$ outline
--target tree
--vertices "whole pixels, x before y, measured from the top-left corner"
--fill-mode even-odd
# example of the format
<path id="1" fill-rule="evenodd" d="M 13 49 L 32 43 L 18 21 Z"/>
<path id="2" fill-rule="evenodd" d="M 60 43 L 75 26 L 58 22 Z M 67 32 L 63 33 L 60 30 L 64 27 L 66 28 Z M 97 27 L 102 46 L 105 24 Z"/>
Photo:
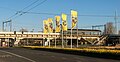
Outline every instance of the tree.
<path id="1" fill-rule="evenodd" d="M 106 34 L 114 34 L 114 30 L 115 30 L 112 22 L 108 22 L 107 24 L 106 22 L 105 33 Z"/>

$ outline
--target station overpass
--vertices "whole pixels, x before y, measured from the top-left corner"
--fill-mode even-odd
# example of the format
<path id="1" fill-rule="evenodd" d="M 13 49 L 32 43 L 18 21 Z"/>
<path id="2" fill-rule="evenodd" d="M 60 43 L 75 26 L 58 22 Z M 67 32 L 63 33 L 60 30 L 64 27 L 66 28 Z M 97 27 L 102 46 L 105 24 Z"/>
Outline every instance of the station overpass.
<path id="1" fill-rule="evenodd" d="M 58 33 L 48 33 L 34 32 L 0 32 L 0 44 L 1 46 L 2 42 L 14 42 L 14 44 L 18 44 L 21 40 L 26 39 L 34 39 L 32 40 L 36 39 L 40 39 L 38 40 L 42 42 L 43 40 L 44 39 L 48 39 L 52 40 L 57 39 L 61 39 L 62 38 L 62 34 Z M 87 39 L 85 38 L 95 39 L 99 39 L 99 36 L 101 35 L 84 35 L 78 34 L 78 37 L 77 34 L 73 34 L 72 37 L 72 39 L 76 39 L 80 40 L 82 38 Z M 63 38 L 69 40 L 70 42 L 71 38 L 71 34 L 63 34 Z"/>
<path id="2" fill-rule="evenodd" d="M 17 38 L 48 38 L 48 37 L 52 38 L 57 37 L 55 38 L 60 38 L 62 34 L 58 33 L 48 33 L 34 32 L 23 32 L 25 33 L 19 32 L 15 32 L 17 33 L 11 32 L 0 32 L 0 38 L 14 38 L 12 39 Z M 92 38 L 96 38 L 100 36 L 101 35 L 79 35 L 78 33 L 78 37 L 85 37 L 90 38 L 88 37 Z M 65 38 L 66 37 L 68 38 L 66 39 L 71 39 L 71 34 L 63 34 Z M 75 39 L 76 39 L 77 35 L 74 35 L 73 33 L 72 38 Z"/>

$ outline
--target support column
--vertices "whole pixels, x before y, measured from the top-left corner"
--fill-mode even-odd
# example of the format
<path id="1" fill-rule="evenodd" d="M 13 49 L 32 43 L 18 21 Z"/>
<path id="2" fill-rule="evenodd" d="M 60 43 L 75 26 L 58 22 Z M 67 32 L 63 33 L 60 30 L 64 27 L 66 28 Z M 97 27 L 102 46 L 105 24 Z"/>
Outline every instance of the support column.
<path id="1" fill-rule="evenodd" d="M 1 46 L 2 42 L 1 44 L 1 38 L 0 41 L 0 48 L 2 45 Z"/>

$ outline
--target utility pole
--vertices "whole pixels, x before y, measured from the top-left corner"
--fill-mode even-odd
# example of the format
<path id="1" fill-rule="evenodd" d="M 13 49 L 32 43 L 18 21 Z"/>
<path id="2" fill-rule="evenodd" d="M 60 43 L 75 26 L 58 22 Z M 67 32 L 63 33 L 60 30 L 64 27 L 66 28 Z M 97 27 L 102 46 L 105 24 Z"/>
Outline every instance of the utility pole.
<path id="1" fill-rule="evenodd" d="M 2 24 L 2 30 L 4 33 L 4 21 Z"/>
<path id="2" fill-rule="evenodd" d="M 5 24 L 10 23 L 10 33 L 12 30 L 12 20 L 9 20 L 2 23 L 2 31 L 4 31 L 4 24 L 7 23 Z"/>
<path id="3" fill-rule="evenodd" d="M 117 32 L 117 15 L 116 17 L 117 13 L 115 10 L 115 18 L 114 16 L 115 24 L 115 34 L 119 34 Z"/>
<path id="4" fill-rule="evenodd" d="M 12 20 L 10 20 L 10 32 L 12 32 Z"/>

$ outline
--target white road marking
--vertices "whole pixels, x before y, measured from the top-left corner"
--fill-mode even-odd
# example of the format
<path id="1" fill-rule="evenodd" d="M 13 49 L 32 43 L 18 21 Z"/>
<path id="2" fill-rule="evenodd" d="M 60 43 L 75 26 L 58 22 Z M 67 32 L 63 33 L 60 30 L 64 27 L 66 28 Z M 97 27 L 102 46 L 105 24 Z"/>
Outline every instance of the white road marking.
<path id="1" fill-rule="evenodd" d="M 0 51 L 6 53 L 19 57 L 27 60 L 33 62 L 37 62 L 33 60 L 26 57 L 22 56 L 9 52 L 1 50 Z"/>

